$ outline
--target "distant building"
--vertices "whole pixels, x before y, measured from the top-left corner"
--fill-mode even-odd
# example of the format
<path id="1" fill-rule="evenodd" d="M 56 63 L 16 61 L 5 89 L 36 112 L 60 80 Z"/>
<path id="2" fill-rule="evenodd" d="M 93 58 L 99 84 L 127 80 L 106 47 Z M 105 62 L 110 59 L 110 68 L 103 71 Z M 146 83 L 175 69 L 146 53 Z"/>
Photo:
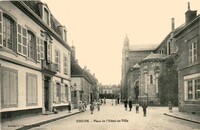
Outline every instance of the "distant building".
<path id="1" fill-rule="evenodd" d="M 98 91 L 97 93 L 98 88 L 97 84 L 98 82 L 96 78 L 91 75 L 88 71 L 86 67 L 82 69 L 79 65 L 77 59 L 76 61 L 75 52 L 75 48 L 76 47 L 72 46 L 71 64 L 71 98 L 72 106 L 73 108 L 77 108 L 80 101 L 85 102 L 88 104 L 95 99 L 99 98 L 98 97 Z"/>
<path id="2" fill-rule="evenodd" d="M 116 85 L 100 85 L 99 92 L 99 97 L 102 98 L 107 98 L 111 99 L 119 97 L 118 98 L 122 97 L 121 96 L 121 91 L 120 93 L 121 90 L 119 84 L 118 86 Z"/>
<path id="3" fill-rule="evenodd" d="M 67 31 L 65 27 L 61 25 L 51 13 L 51 12 L 46 4 L 39 1 L 1 1 L 0 4 L 0 70 L 1 100 L 1 108 L 0 110 L 2 119 L 16 117 L 24 115 L 37 114 L 47 114 L 52 112 L 54 108 L 58 109 L 66 109 L 71 98 L 70 87 L 70 82 L 71 78 L 70 71 L 70 48 L 67 42 Z"/>

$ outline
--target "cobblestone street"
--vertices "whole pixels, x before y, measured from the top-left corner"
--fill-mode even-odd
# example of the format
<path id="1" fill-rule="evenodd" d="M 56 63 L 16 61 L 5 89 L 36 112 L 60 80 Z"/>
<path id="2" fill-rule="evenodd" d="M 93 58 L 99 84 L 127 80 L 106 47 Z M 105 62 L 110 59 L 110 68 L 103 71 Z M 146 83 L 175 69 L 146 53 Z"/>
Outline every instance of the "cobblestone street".
<path id="1" fill-rule="evenodd" d="M 118 106 L 113 105 L 113 107 L 109 101 L 108 101 L 106 105 L 102 105 L 100 111 L 97 111 L 97 109 L 95 109 L 94 114 L 90 114 L 90 112 L 88 109 L 86 112 L 82 113 L 69 117 L 50 123 L 43 125 L 39 127 L 33 128 L 33 130 L 43 129 L 47 130 L 64 129 L 70 129 L 77 130 L 81 128 L 83 130 L 95 129 L 96 130 L 147 130 L 145 129 L 154 130 L 176 130 L 178 129 L 183 130 L 200 129 L 200 124 L 190 122 L 170 117 L 167 116 L 162 113 L 167 112 L 168 112 L 168 108 L 166 107 L 148 107 L 147 112 L 147 117 L 143 117 L 143 115 L 141 107 L 140 108 L 139 114 L 135 114 L 135 106 L 134 106 L 132 111 L 125 111 L 123 105 L 124 104 L 116 105 Z"/>

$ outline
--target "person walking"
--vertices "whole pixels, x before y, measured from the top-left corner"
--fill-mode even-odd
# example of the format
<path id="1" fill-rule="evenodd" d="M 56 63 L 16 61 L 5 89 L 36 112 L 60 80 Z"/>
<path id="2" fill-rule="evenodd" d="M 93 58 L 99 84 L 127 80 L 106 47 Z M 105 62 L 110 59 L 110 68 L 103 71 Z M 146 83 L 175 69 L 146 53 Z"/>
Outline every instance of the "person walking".
<path id="1" fill-rule="evenodd" d="M 100 99 L 97 103 L 97 108 L 99 112 L 100 110 L 100 103 L 101 105 Z"/>
<path id="2" fill-rule="evenodd" d="M 143 113 L 146 118 L 147 110 L 147 102 L 145 101 L 144 100 L 142 105 L 143 111 Z"/>
<path id="3" fill-rule="evenodd" d="M 127 102 L 128 104 L 127 99 L 126 100 L 125 98 L 124 103 L 125 110 L 127 110 Z"/>
<path id="4" fill-rule="evenodd" d="M 71 113 L 71 103 L 69 101 L 68 112 L 69 113 Z"/>
<path id="5" fill-rule="evenodd" d="M 173 112 L 172 109 L 172 104 L 170 100 L 168 103 L 169 111 L 172 112 Z"/>
<path id="6" fill-rule="evenodd" d="M 130 98 L 128 104 L 129 102 L 129 111 L 131 111 L 132 107 L 132 100 Z"/>
<path id="7" fill-rule="evenodd" d="M 93 114 L 94 109 L 94 105 L 92 101 L 90 107 L 91 114 Z"/>
<path id="8" fill-rule="evenodd" d="M 104 96 L 104 104 L 106 104 L 106 98 Z"/>
<path id="9" fill-rule="evenodd" d="M 139 113 L 139 104 L 140 103 L 136 102 L 136 113 Z"/>

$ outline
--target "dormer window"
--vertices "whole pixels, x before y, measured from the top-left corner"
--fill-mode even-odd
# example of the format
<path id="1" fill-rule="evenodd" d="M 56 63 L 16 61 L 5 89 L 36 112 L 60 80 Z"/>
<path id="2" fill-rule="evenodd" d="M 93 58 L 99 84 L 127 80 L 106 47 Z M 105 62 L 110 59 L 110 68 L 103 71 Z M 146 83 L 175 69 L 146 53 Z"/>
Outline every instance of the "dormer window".
<path id="1" fill-rule="evenodd" d="M 46 24 L 50 26 L 50 12 L 48 8 L 44 5 L 43 6 L 43 20 Z"/>
<path id="2" fill-rule="evenodd" d="M 67 42 L 67 31 L 65 27 L 66 26 L 59 25 L 61 26 L 58 26 L 61 32 L 61 36 L 64 41 Z"/>
<path id="3" fill-rule="evenodd" d="M 63 31 L 63 39 L 66 43 L 67 39 L 67 33 L 65 29 Z"/>

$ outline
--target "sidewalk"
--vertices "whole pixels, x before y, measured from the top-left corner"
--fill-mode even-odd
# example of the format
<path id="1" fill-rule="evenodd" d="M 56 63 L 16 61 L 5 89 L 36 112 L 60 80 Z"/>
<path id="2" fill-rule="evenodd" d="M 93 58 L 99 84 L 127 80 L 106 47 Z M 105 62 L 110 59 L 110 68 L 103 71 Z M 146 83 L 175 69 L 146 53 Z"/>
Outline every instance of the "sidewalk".
<path id="1" fill-rule="evenodd" d="M 163 113 L 164 115 L 176 118 L 188 121 L 195 123 L 196 123 L 200 124 L 200 115 L 199 114 L 195 114 L 184 112 L 180 112 L 179 113 L 178 108 L 173 108 L 173 112 L 167 112 Z"/>
<path id="2" fill-rule="evenodd" d="M 23 118 L 10 121 L 8 121 L 1 123 L 1 127 L 0 129 L 5 130 L 11 130 L 15 129 L 20 130 L 24 130 L 32 128 L 38 126 L 60 119 L 70 116 L 80 113 L 82 113 L 77 109 L 72 109 L 71 113 L 68 113 L 67 109 L 66 111 L 59 111 L 58 114 L 42 115 L 41 115 L 30 117 Z"/>

